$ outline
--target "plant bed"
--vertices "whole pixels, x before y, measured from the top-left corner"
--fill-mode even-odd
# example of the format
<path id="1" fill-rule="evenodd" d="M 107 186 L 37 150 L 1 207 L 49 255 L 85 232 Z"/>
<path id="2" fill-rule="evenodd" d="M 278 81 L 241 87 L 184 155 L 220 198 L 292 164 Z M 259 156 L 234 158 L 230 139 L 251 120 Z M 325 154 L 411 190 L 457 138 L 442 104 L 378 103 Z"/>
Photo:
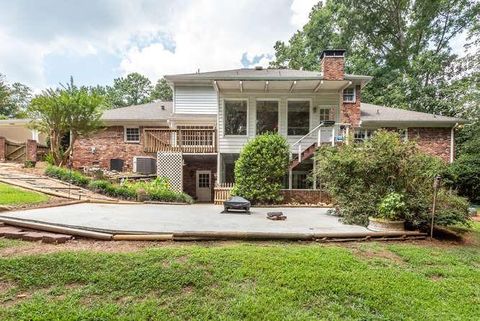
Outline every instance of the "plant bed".
<path id="1" fill-rule="evenodd" d="M 96 180 L 84 175 L 78 171 L 70 170 L 54 166 L 48 166 L 44 173 L 48 176 L 56 178 L 93 191 L 102 194 L 124 200 L 137 201 L 146 201 L 184 203 L 192 203 L 193 201 L 189 195 L 171 190 L 167 179 L 159 177 L 149 182 L 134 182 L 124 181 L 123 184 L 114 183 L 110 181 L 101 179 Z"/>

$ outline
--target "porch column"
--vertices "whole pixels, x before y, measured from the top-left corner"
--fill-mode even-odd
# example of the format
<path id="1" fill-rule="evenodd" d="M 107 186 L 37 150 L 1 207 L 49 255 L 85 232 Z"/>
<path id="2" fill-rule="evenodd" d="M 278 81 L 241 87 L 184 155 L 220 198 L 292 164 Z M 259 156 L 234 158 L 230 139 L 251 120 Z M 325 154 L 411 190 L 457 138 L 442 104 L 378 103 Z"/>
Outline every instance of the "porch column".
<path id="1" fill-rule="evenodd" d="M 217 185 L 219 185 L 223 184 L 223 180 L 221 176 L 221 169 L 222 165 L 221 158 L 221 154 L 219 153 L 217 153 Z"/>
<path id="2" fill-rule="evenodd" d="M 288 177 L 289 181 L 289 188 L 291 191 L 292 187 L 292 169 L 289 169 L 289 179 Z"/>
<path id="3" fill-rule="evenodd" d="M 314 155 L 313 160 L 313 189 L 316 190 L 317 188 L 317 183 L 316 166 L 316 158 Z"/>

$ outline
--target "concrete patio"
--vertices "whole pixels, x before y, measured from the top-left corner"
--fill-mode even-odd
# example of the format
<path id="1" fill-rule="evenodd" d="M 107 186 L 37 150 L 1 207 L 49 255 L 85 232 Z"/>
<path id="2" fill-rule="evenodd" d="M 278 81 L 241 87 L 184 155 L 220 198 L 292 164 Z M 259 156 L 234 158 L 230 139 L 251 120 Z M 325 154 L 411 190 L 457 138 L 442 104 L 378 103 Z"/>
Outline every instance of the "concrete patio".
<path id="1" fill-rule="evenodd" d="M 327 214 L 327 208 L 252 208 L 251 215 L 232 213 L 222 215 L 223 206 L 208 204 L 180 205 L 134 204 L 107 204 L 84 203 L 67 206 L 18 211 L 3 213 L 0 218 L 12 218 L 23 221 L 49 224 L 92 231 L 116 234 L 170 234 L 186 236 L 193 236 L 213 234 L 216 238 L 231 233 L 248 237 L 256 234 L 259 239 L 263 234 L 267 238 L 286 238 L 311 239 L 325 237 L 349 237 L 353 234 L 360 237 L 374 234 L 380 236 L 385 233 L 375 233 L 361 226 L 342 224 L 338 218 Z M 288 218 L 284 221 L 272 221 L 265 218 L 268 211 L 282 211 Z"/>

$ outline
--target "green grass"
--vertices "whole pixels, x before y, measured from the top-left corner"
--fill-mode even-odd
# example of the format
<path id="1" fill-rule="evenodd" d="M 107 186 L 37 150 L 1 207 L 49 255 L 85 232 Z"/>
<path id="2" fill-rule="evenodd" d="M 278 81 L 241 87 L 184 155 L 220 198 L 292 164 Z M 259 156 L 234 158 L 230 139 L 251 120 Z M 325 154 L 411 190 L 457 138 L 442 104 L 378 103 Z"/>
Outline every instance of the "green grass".
<path id="1" fill-rule="evenodd" d="M 207 244 L 167 246 L 126 253 L 61 252 L 52 254 L 0 258 L 0 320 L 419 320 L 480 320 L 480 261 L 479 248 L 474 246 L 439 247 L 413 244 L 365 243 L 347 247 L 333 245 L 286 243 L 257 244 L 253 243 L 238 243 L 216 246 Z M 27 295 L 22 299 L 15 298 L 18 294 Z"/>
<path id="2" fill-rule="evenodd" d="M 22 205 L 35 204 L 47 201 L 49 196 L 35 192 L 29 191 L 19 188 L 11 186 L 6 184 L 0 183 L 0 205 Z"/>

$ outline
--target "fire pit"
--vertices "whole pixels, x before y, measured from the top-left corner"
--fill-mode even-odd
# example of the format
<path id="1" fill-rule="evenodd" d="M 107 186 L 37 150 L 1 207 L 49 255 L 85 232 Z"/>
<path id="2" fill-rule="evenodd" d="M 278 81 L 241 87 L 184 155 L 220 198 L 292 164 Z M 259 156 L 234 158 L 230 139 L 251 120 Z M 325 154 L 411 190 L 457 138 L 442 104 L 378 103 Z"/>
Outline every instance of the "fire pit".
<path id="1" fill-rule="evenodd" d="M 250 214 L 250 208 L 251 204 L 250 201 L 238 196 L 235 196 L 228 199 L 228 200 L 224 202 L 224 212 L 222 213 L 227 213 L 232 210 L 237 211 L 242 211 L 243 213 Z"/>

